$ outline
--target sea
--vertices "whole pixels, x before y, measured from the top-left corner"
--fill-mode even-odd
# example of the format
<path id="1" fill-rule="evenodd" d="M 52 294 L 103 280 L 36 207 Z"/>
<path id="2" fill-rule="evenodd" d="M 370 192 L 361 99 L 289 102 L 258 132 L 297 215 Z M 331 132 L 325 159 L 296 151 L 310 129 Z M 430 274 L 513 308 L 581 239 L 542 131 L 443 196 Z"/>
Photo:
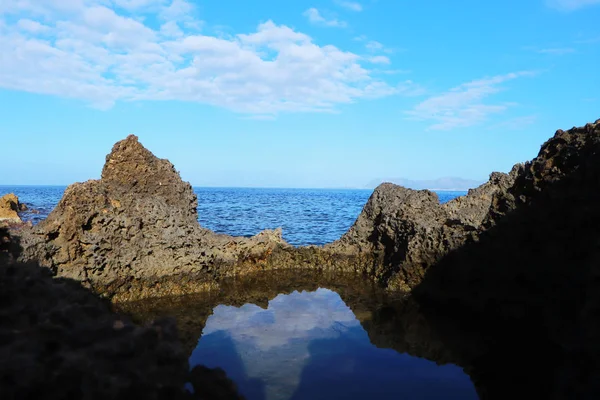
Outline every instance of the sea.
<path id="1" fill-rule="evenodd" d="M 429 316 L 421 315 L 414 307 L 393 299 L 381 288 L 360 276 L 328 276 L 311 271 L 276 271 L 220 282 L 220 290 L 172 298 L 151 299 L 118 305 L 118 310 L 141 324 L 163 317 L 175 317 L 182 343 L 189 355 L 190 368 L 199 365 L 222 369 L 235 384 L 237 391 L 249 400 L 412 399 L 478 399 L 478 391 L 467 372 L 469 365 L 463 364 L 462 355 L 452 356 L 456 340 L 470 340 L 471 335 L 436 329 L 439 324 Z M 282 228 L 284 239 L 294 245 L 320 245 L 336 240 L 352 226 L 373 190 L 221 188 L 193 188 L 198 198 L 198 218 L 201 225 L 216 232 L 239 236 L 252 236 L 265 229 Z M 25 212 L 21 217 L 36 224 L 45 219 L 62 197 L 65 186 L 0 186 L 0 195 L 14 193 L 36 213 Z M 466 192 L 439 191 L 440 202 L 446 202 Z M 193 392 L 193 387 L 188 383 L 185 388 Z M 444 343 L 453 343 L 448 349 Z"/>
<path id="2" fill-rule="evenodd" d="M 282 228 L 284 240 L 293 245 L 321 245 L 336 240 L 351 227 L 374 190 L 368 189 L 296 189 L 274 188 L 220 188 L 194 187 L 198 200 L 198 220 L 201 225 L 216 232 L 237 236 L 252 236 L 265 229 Z M 8 193 L 15 193 L 22 202 L 40 213 L 23 213 L 22 218 L 35 224 L 46 218 L 62 197 L 66 186 L 0 186 L 0 197 Z M 435 191 L 442 203 L 467 193 L 459 191 Z"/>

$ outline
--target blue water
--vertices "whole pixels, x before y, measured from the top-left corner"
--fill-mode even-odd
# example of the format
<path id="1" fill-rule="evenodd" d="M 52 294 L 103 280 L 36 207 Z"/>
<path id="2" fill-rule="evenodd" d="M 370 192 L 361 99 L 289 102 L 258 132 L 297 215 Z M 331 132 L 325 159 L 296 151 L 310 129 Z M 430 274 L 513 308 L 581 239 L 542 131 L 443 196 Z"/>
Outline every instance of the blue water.
<path id="1" fill-rule="evenodd" d="M 240 393 L 249 400 L 386 399 L 478 399 L 477 395 L 469 376 L 459 367 L 453 364 L 439 365 L 435 362 L 390 349 L 376 347 L 352 311 L 335 291 L 319 287 L 316 291 L 296 291 L 288 295 L 282 293 L 270 301 L 265 309 L 250 303 L 240 307 L 217 305 L 208 319 L 198 343 L 189 360 L 192 367 L 199 364 L 223 369 L 236 384 Z"/>
<path id="2" fill-rule="evenodd" d="M 373 190 L 327 189 L 276 189 L 242 188 L 193 188 L 198 197 L 199 224 L 216 232 L 239 236 L 249 236 L 254 235 L 265 229 L 283 228 L 283 239 L 294 245 L 324 244 L 336 240 L 351 227 Z M 23 219 L 31 221 L 35 224 L 46 217 L 59 201 L 66 187 L 62 186 L 0 186 L 0 196 L 11 192 L 16 194 L 22 202 L 34 209 L 39 210 L 39 214 L 25 213 Z M 453 192 L 441 191 L 437 192 L 441 202 L 445 202 L 467 192 Z"/>

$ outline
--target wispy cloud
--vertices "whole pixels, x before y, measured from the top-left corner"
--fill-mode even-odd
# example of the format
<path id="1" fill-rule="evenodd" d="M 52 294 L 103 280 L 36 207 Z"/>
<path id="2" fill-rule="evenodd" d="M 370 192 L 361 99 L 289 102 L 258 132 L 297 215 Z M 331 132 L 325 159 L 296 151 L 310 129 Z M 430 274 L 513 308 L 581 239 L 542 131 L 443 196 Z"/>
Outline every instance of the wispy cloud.
<path id="1" fill-rule="evenodd" d="M 558 55 L 563 55 L 573 53 L 576 51 L 574 48 L 547 48 L 543 49 L 540 49 L 536 51 L 541 54 Z"/>
<path id="2" fill-rule="evenodd" d="M 335 3 L 342 7 L 352 11 L 359 12 L 363 10 L 363 8 L 361 4 L 357 2 L 353 1 L 335 0 Z"/>
<path id="3" fill-rule="evenodd" d="M 302 14 L 308 18 L 309 22 L 313 23 L 313 24 L 331 27 L 345 27 L 347 26 L 346 22 L 338 20 L 339 19 L 333 18 L 327 19 L 320 13 L 318 9 L 314 8 L 309 8 Z"/>
<path id="4" fill-rule="evenodd" d="M 575 43 L 580 44 L 590 44 L 599 43 L 600 41 L 600 36 L 595 36 L 597 37 L 591 37 L 583 39 L 576 40 Z"/>
<path id="5" fill-rule="evenodd" d="M 420 121 L 430 121 L 429 130 L 445 130 L 476 125 L 487 120 L 490 115 L 500 113 L 506 110 L 510 104 L 506 103 L 494 104 L 487 104 L 483 101 L 490 96 L 501 91 L 500 84 L 525 76 L 532 76 L 533 72 L 517 72 L 504 75 L 500 75 L 489 78 L 480 79 L 465 83 L 453 88 L 446 92 L 431 97 L 416 105 L 413 110 L 407 111 L 408 118 Z"/>
<path id="6" fill-rule="evenodd" d="M 202 24 L 190 2 L 179 0 L 113 0 L 112 6 L 105 0 L 48 0 L 40 1 L 0 2 L 0 10 L 10 18 L 4 18 L 0 30 L 0 87 L 82 100 L 98 108 L 109 108 L 119 101 L 177 100 L 215 105 L 248 115 L 274 115 L 284 112 L 333 112 L 339 104 L 402 93 L 397 84 L 378 78 L 380 64 L 371 64 L 369 58 L 329 45 L 318 45 L 306 34 L 272 21 L 263 22 L 252 32 L 217 36 L 199 33 L 196 28 Z"/>
<path id="7" fill-rule="evenodd" d="M 563 11 L 574 11 L 585 7 L 592 6 L 600 4 L 600 0 L 546 0 L 546 4 L 550 7 Z"/>
<path id="8" fill-rule="evenodd" d="M 390 64 L 391 62 L 389 58 L 385 56 L 380 55 L 378 56 L 373 56 L 369 58 L 369 60 L 371 63 L 384 64 Z"/>
<path id="9" fill-rule="evenodd" d="M 373 51 L 383 50 L 384 48 L 383 44 L 382 44 L 379 42 L 372 40 L 370 41 L 369 41 L 365 44 L 365 48 L 368 50 Z"/>
<path id="10" fill-rule="evenodd" d="M 37 34 L 47 32 L 51 29 L 49 26 L 40 23 L 40 22 L 29 19 L 21 19 L 17 21 L 17 26 L 24 31 L 31 32 L 29 33 Z"/>
<path id="11" fill-rule="evenodd" d="M 372 53 L 381 53 L 392 54 L 396 52 L 396 49 L 390 48 L 379 42 L 374 40 L 369 40 L 367 36 L 362 35 L 354 37 L 355 41 L 363 42 L 366 50 Z"/>

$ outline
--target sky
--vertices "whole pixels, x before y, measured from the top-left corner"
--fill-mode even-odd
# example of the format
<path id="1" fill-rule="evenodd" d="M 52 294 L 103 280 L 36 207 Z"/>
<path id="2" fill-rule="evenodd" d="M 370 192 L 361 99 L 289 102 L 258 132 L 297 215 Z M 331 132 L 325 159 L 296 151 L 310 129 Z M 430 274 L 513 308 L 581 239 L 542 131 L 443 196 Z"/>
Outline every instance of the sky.
<path id="1" fill-rule="evenodd" d="M 114 143 L 133 133 L 157 156 L 171 160 L 184 179 L 196 186 L 275 187 L 364 187 L 374 180 L 396 177 L 425 181 L 449 176 L 484 181 L 492 171 L 508 172 L 513 164 L 534 158 L 542 144 L 558 129 L 567 129 L 600 119 L 600 0 L 456 0 L 360 0 L 254 0 L 0 0 L 0 137 L 3 165 L 0 169 L 0 184 L 65 184 L 99 178 L 104 159 Z"/>

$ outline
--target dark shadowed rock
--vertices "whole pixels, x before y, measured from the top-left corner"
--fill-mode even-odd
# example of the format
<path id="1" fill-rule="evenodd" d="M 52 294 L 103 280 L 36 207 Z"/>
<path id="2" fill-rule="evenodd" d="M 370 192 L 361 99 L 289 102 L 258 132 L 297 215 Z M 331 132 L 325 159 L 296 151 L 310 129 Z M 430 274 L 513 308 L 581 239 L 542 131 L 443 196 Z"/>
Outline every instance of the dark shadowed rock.
<path id="1" fill-rule="evenodd" d="M 541 337 L 554 343 L 566 353 L 560 360 L 562 372 L 553 379 L 555 398 L 600 398 L 600 341 L 600 219 L 600 119 L 593 124 L 565 131 L 560 130 L 542 146 L 537 157 L 520 168 L 512 186 L 494 196 L 489 214 L 483 222 L 487 229 L 480 234 L 477 241 L 470 242 L 451 252 L 430 268 L 414 292 L 420 299 L 448 309 L 448 314 L 461 310 L 470 312 L 474 321 L 484 316 L 492 316 L 519 330 L 532 323 L 545 328 Z"/>
<path id="2" fill-rule="evenodd" d="M 128 318 L 111 312 L 109 304 L 82 287 L 78 282 L 62 278 L 53 278 L 48 270 L 33 264 L 0 264 L 0 390 L 4 400 L 49 399 L 129 399 L 133 398 L 156 399 L 239 399 L 234 386 L 226 377 L 206 368 L 188 375 L 187 353 L 182 350 L 173 319 L 158 319 L 143 327 L 134 325 Z M 189 379 L 198 393 L 207 393 L 204 397 L 193 396 L 183 389 Z M 216 375 L 220 376 L 218 382 L 202 378 Z M 218 391 L 219 396 L 211 396 Z"/>

